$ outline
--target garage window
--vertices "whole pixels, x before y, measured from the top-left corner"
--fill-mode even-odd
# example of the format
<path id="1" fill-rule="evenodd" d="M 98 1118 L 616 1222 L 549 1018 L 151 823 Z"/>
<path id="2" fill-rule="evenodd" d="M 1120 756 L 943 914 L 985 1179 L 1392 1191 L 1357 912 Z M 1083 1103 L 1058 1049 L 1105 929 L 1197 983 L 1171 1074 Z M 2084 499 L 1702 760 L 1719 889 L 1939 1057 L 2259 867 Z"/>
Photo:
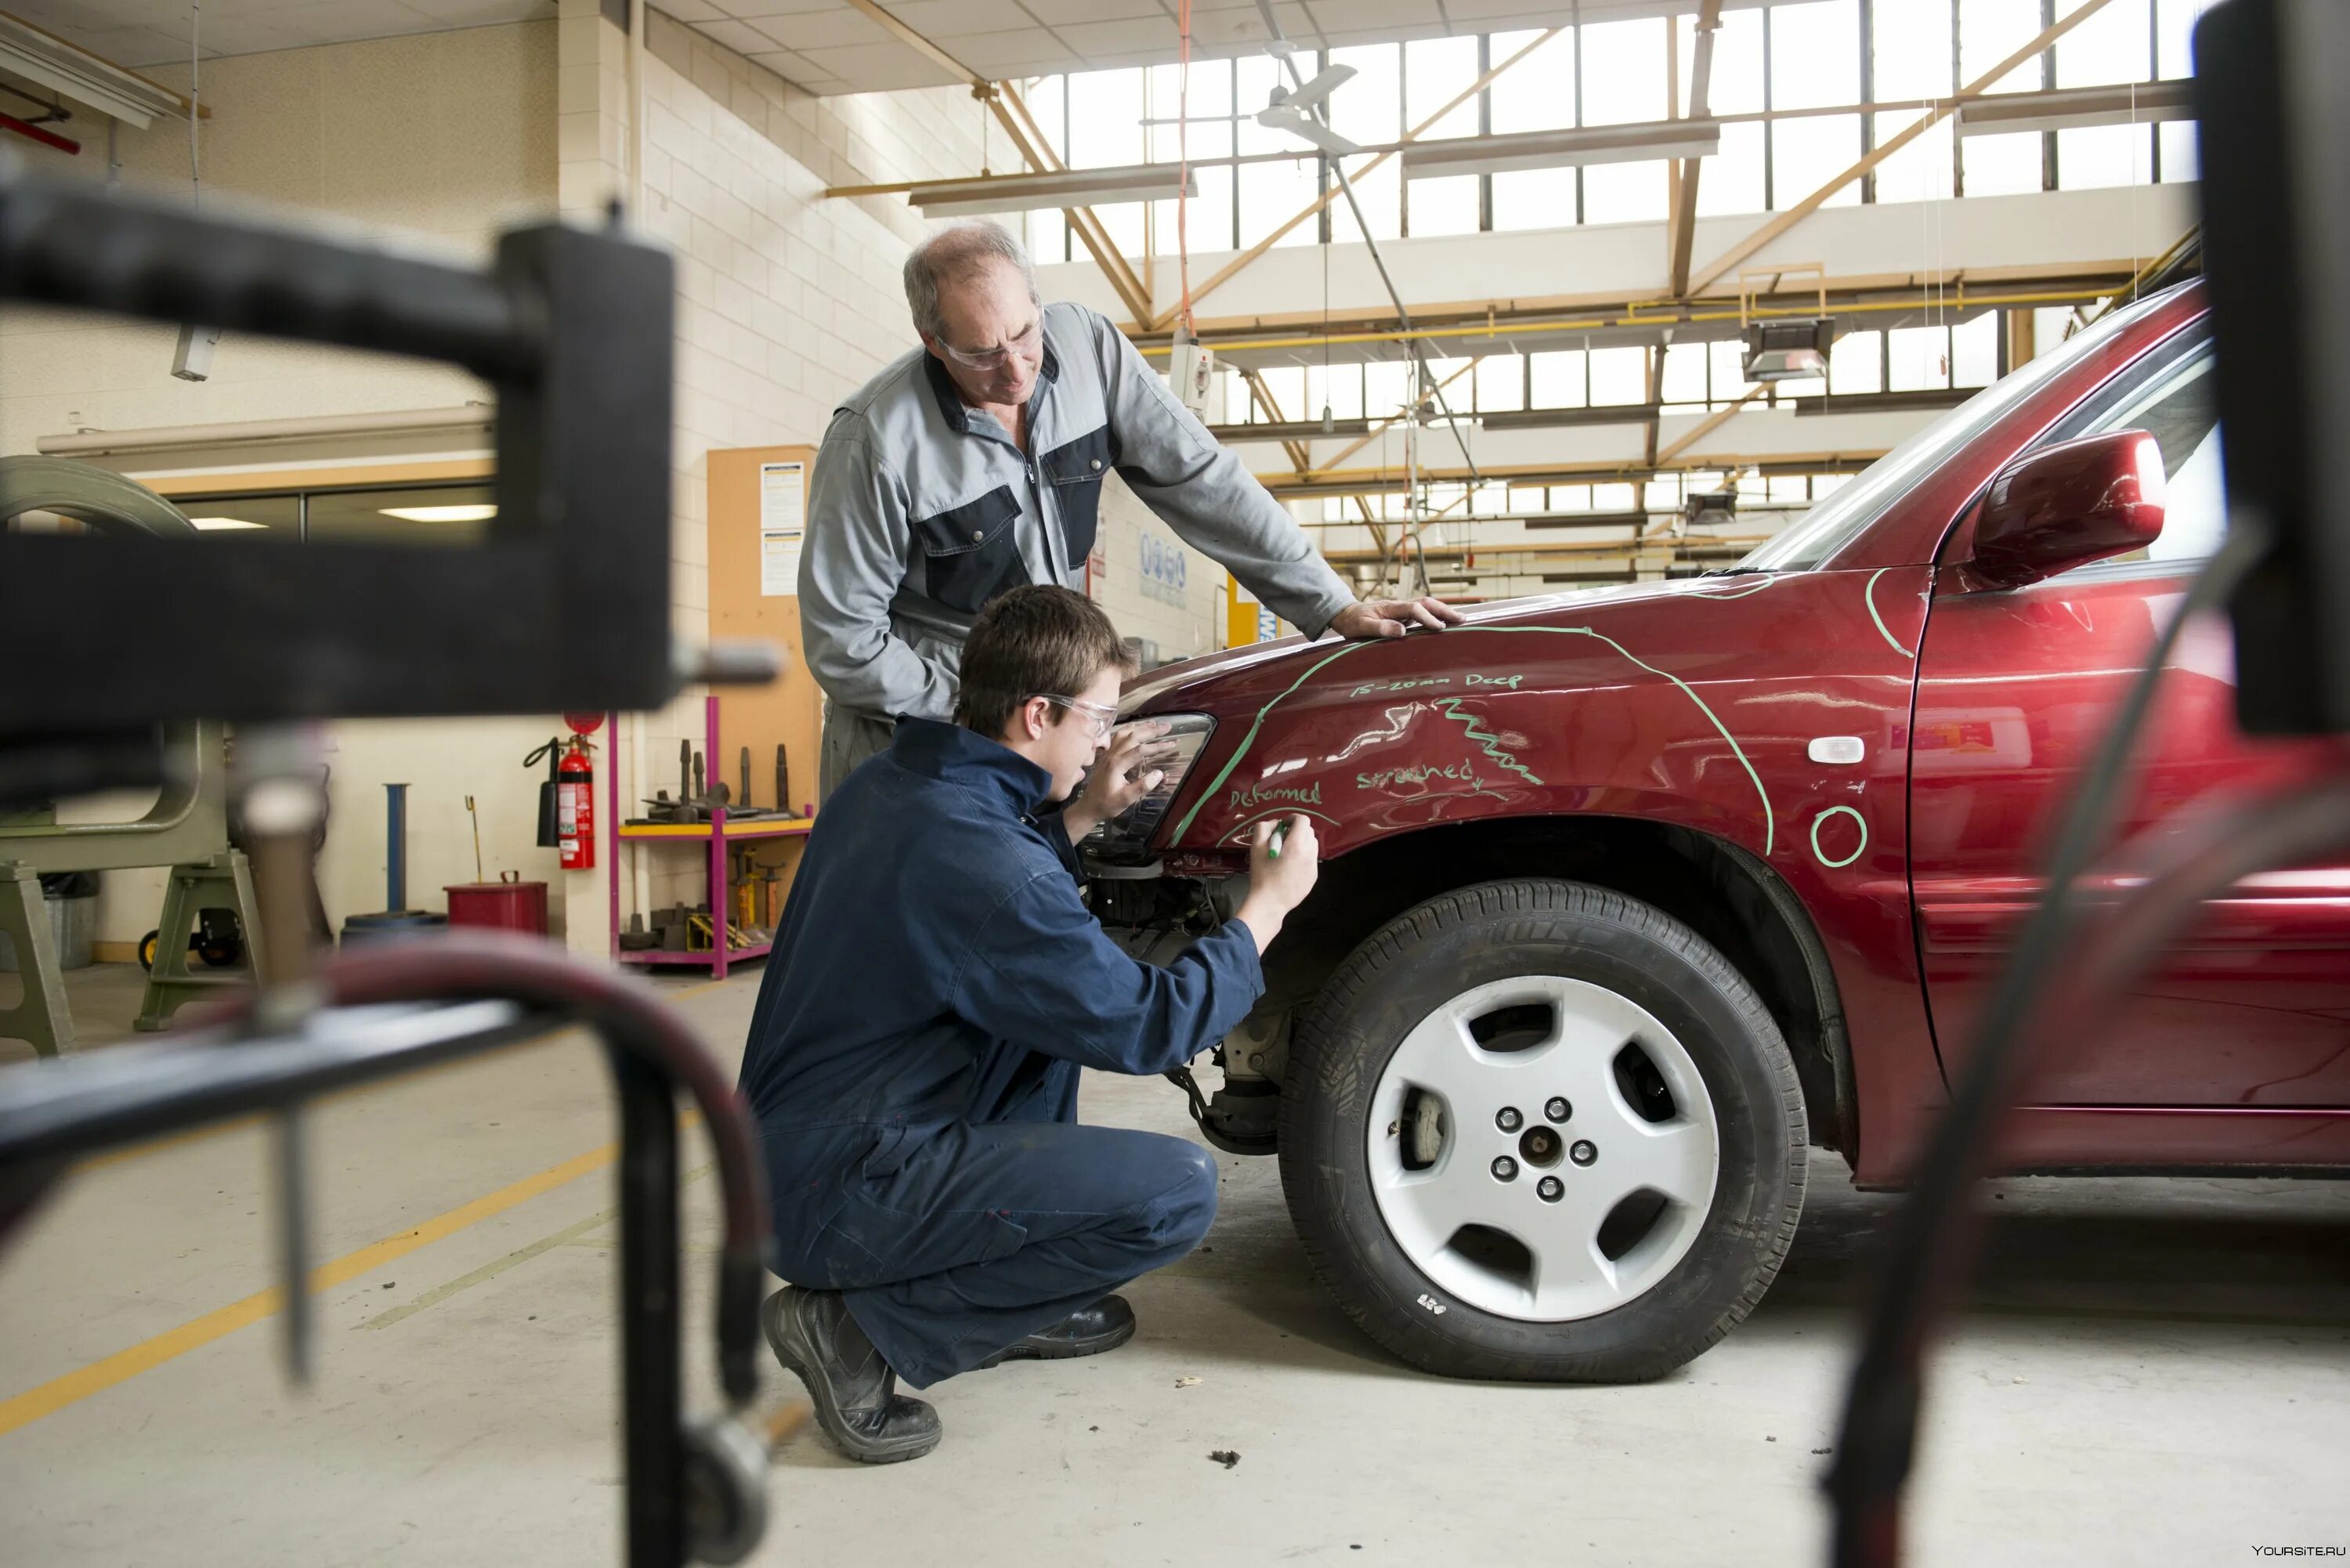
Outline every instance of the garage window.
<path id="1" fill-rule="evenodd" d="M 317 542 L 363 542 L 440 547 L 467 547 L 481 542 L 496 513 L 494 487 L 485 481 L 457 483 L 336 488 L 180 497 L 174 502 L 207 538 L 227 541 Z"/>

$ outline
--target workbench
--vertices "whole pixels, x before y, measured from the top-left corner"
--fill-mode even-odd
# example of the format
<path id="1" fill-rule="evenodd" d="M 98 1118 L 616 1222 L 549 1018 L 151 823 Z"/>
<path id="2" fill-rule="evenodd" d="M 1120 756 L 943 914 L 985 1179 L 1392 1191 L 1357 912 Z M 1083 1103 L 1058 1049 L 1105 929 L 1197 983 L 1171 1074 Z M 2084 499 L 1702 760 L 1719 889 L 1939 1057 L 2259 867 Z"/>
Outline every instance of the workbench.
<path id="1" fill-rule="evenodd" d="M 709 967 L 713 979 L 724 979 L 731 964 L 767 956 L 772 940 L 729 950 L 727 940 L 733 906 L 732 846 L 750 842 L 806 837 L 813 826 L 812 818 L 763 816 L 731 823 L 724 806 L 712 807 L 711 822 L 624 824 L 619 766 L 608 768 L 606 831 L 612 957 L 619 962 L 645 965 L 687 965 Z M 625 950 L 620 947 L 622 844 L 707 843 L 707 892 L 713 940 L 711 949 Z M 706 699 L 704 758 L 720 756 L 719 710 L 715 696 Z M 616 714 L 605 732 L 618 734 Z"/>

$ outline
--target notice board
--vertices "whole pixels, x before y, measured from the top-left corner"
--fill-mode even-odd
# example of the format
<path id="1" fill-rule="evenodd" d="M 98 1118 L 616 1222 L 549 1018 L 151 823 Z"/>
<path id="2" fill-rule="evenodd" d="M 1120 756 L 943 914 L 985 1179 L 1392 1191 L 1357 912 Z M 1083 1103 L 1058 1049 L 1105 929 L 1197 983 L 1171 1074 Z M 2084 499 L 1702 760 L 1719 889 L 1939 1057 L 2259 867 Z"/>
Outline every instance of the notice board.
<path id="1" fill-rule="evenodd" d="M 806 665 L 795 585 L 805 527 L 807 484 L 816 450 L 809 445 L 778 445 L 708 452 L 708 571 L 711 638 L 767 640 L 784 649 L 784 671 L 777 680 L 761 687 L 717 687 L 721 757 L 711 759 L 713 775 L 739 789 L 740 749 L 751 747 L 752 805 L 773 805 L 776 743 L 786 747 L 793 815 L 816 796 L 822 706 L 821 692 Z M 782 840 L 759 855 L 762 862 L 795 858 L 795 840 Z"/>

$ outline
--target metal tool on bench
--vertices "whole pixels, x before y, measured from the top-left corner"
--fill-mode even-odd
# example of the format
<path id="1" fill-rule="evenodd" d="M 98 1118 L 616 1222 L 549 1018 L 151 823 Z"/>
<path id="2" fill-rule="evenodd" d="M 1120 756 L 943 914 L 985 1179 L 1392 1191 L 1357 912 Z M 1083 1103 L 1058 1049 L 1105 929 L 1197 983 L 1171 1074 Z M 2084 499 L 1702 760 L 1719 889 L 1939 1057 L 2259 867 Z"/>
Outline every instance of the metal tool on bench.
<path id="1" fill-rule="evenodd" d="M 725 808 L 729 822 L 763 820 L 787 815 L 778 808 L 753 805 L 751 751 L 747 745 L 739 749 L 739 792 L 731 791 L 722 783 L 713 786 Z"/>
<path id="2" fill-rule="evenodd" d="M 714 769 L 705 772 L 705 758 L 700 751 L 690 749 L 693 794 L 690 802 L 699 814 L 698 820 L 712 821 L 715 809 L 729 805 L 730 793 L 723 782 L 716 778 Z"/>
<path id="3" fill-rule="evenodd" d="M 619 235 L 548 224 L 504 235 L 492 268 L 475 271 L 135 200 L 87 183 L 35 182 L 0 155 L 0 298 L 438 359 L 477 375 L 497 393 L 497 517 L 479 543 L 432 551 L 361 541 L 259 553 L 149 538 L 0 532 L 0 669 L 41 669 L 44 680 L 0 680 L 0 803 L 16 805 L 170 782 L 153 738 L 160 725 L 238 722 L 234 799 L 244 822 L 259 916 L 247 933 L 263 981 L 195 1037 L 0 1071 L 0 1237 L 89 1151 L 259 1111 L 275 1118 L 287 1355 L 298 1376 L 310 1365 L 309 1261 L 300 1106 L 317 1095 L 583 1023 L 601 1034 L 621 1104 L 619 1283 L 626 1561 L 635 1568 L 741 1560 L 764 1524 L 764 1445 L 754 1427 L 766 1200 L 749 1118 L 727 1075 L 643 985 L 528 941 L 446 934 L 316 960 L 308 933 L 307 854 L 325 804 L 310 719 L 660 709 L 687 682 L 771 680 L 778 661 L 769 647 L 678 650 L 672 639 L 669 541 L 674 275 L 667 254 Z M 677 1105 L 681 1088 L 696 1100 L 717 1156 L 726 1228 L 715 1300 L 722 1416 L 684 1417 Z M 203 680 L 156 678 L 196 666 Z"/>
<path id="4" fill-rule="evenodd" d="M 642 803 L 647 808 L 645 815 L 628 819 L 629 825 L 687 824 L 708 821 L 709 817 L 700 800 L 700 791 L 694 781 L 694 753 L 690 742 L 680 741 L 680 777 L 678 795 L 673 799 L 667 790 L 659 790 L 653 799 Z"/>
<path id="5" fill-rule="evenodd" d="M 743 747 L 742 758 L 743 790 L 739 799 L 727 782 L 718 776 L 718 766 L 712 759 L 705 768 L 705 758 L 699 751 L 691 753 L 695 798 L 693 804 L 702 813 L 701 820 L 712 820 L 716 810 L 723 809 L 729 822 L 754 820 L 773 815 L 768 809 L 750 805 L 748 749 Z"/>

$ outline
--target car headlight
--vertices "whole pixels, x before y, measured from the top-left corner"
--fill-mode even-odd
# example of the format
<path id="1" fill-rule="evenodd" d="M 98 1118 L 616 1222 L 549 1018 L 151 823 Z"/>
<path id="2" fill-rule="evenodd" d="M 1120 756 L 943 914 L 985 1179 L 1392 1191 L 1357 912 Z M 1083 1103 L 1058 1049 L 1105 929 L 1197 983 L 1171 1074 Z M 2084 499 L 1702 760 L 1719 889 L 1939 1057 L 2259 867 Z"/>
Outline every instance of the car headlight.
<path id="1" fill-rule="evenodd" d="M 1159 784 L 1125 813 L 1096 828 L 1083 842 L 1087 855 L 1112 864 L 1144 864 L 1150 858 L 1149 845 L 1185 777 L 1198 759 L 1214 728 L 1214 720 L 1203 714 L 1173 714 L 1135 719 L 1121 724 L 1112 732 L 1112 742 L 1128 731 L 1142 729 L 1147 734 L 1158 726 L 1166 725 L 1166 732 L 1155 740 L 1146 739 L 1144 773 L 1155 767 L 1165 774 Z"/>

